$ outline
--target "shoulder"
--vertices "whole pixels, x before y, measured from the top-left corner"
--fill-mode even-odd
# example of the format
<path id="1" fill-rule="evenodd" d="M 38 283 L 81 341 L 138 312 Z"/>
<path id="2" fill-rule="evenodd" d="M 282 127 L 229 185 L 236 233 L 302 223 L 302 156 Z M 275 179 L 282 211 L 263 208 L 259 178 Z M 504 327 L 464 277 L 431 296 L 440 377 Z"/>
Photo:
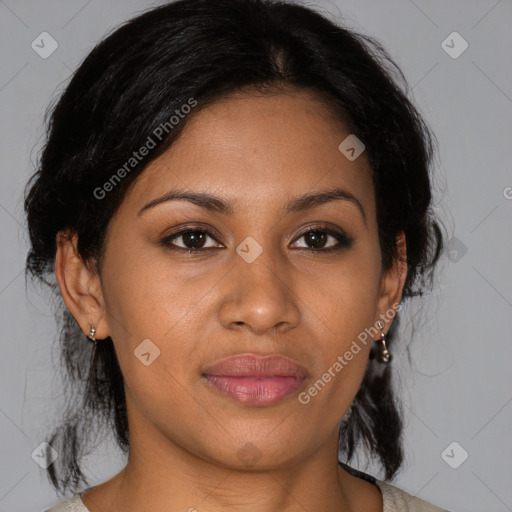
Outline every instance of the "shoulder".
<path id="1" fill-rule="evenodd" d="M 49 509 L 42 512 L 89 512 L 88 510 L 82 502 L 79 494 L 78 493 L 64 501 L 58 503 Z"/>
<path id="2" fill-rule="evenodd" d="M 397 511 L 404 512 L 449 512 L 421 499 L 411 495 L 395 486 L 379 480 L 375 480 L 382 493 L 383 497 L 383 512 L 393 512 Z"/>

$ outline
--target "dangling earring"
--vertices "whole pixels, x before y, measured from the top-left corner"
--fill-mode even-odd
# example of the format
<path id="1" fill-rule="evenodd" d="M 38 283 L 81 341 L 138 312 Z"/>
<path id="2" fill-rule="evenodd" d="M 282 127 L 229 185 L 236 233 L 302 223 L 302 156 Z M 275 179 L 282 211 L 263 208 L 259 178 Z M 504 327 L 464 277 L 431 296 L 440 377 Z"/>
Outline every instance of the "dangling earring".
<path id="1" fill-rule="evenodd" d="M 87 336 L 88 340 L 92 343 L 92 348 L 90 356 L 90 360 L 88 373 L 87 386 L 86 395 L 91 381 L 91 377 L 92 373 L 95 368 L 94 363 L 98 346 L 98 343 L 95 337 L 96 332 L 96 328 L 94 324 L 91 324 L 89 332 Z"/>
<path id="2" fill-rule="evenodd" d="M 392 355 L 386 346 L 385 334 L 381 331 L 381 340 L 374 340 L 381 345 L 380 350 L 377 354 L 377 360 L 381 363 L 385 363 L 385 364 L 389 363 L 392 359 Z M 376 325 L 383 331 L 384 324 L 379 320 Z"/>
<path id="3" fill-rule="evenodd" d="M 96 342 L 97 340 L 95 339 L 96 327 L 93 325 L 95 324 L 91 324 L 90 330 L 88 335 L 87 338 L 92 342 Z"/>

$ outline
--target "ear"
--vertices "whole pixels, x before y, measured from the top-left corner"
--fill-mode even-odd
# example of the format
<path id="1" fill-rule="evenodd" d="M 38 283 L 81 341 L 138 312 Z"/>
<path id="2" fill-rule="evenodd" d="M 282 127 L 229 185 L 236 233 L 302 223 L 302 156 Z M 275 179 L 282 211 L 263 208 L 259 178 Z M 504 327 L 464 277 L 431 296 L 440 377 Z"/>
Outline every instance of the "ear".
<path id="1" fill-rule="evenodd" d="M 379 296 L 377 306 L 377 310 L 379 314 L 379 318 L 384 322 L 385 326 L 384 331 L 388 331 L 401 300 L 403 287 L 407 276 L 407 258 L 405 233 L 402 230 L 396 237 L 397 257 L 393 258 L 393 262 L 389 269 L 384 272 L 382 276 Z"/>
<path id="2" fill-rule="evenodd" d="M 91 269 L 82 259 L 78 253 L 77 247 L 78 235 L 62 231 L 56 235 L 57 248 L 55 262 L 55 274 L 64 301 L 70 312 L 79 325 L 84 334 L 88 335 L 92 323 L 96 328 L 95 338 L 99 340 L 109 337 L 109 332 L 105 317 L 105 308 L 99 275 Z"/>

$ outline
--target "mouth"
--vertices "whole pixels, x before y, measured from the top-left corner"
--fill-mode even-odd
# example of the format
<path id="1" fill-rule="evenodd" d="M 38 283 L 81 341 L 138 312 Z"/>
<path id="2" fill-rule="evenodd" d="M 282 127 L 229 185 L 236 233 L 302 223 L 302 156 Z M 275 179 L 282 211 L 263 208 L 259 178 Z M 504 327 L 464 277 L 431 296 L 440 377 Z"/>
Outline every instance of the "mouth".
<path id="1" fill-rule="evenodd" d="M 298 363 L 284 356 L 278 355 L 260 356 L 252 354 L 246 354 L 222 360 L 204 368 L 201 375 L 204 380 L 215 390 L 220 393 L 248 406 L 267 406 L 277 403 L 293 393 L 301 386 L 308 376 L 308 372 L 306 368 Z"/>

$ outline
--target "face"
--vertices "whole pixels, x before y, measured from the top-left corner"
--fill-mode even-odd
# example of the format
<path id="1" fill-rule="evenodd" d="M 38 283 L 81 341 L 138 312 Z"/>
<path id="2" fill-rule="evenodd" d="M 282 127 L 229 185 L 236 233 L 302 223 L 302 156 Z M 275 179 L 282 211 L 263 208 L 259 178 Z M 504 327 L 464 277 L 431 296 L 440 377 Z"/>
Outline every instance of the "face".
<path id="1" fill-rule="evenodd" d="M 263 467 L 278 467 L 314 453 L 333 435 L 358 390 L 366 368 L 372 338 L 362 344 L 357 337 L 399 302 L 405 271 L 395 267 L 385 272 L 381 267 L 373 184 L 365 153 L 351 161 L 337 148 L 350 133 L 341 124 L 329 120 L 321 100 L 305 91 L 261 96 L 236 94 L 211 105 L 190 118 L 182 134 L 168 151 L 149 164 L 131 187 L 109 227 L 105 256 L 97 286 L 88 287 L 95 299 L 67 292 L 63 273 L 57 276 L 67 303 L 85 332 L 95 322 L 97 340 L 111 335 L 124 377 L 131 436 L 140 442 L 158 439 L 162 450 L 178 446 L 203 459 L 234 467 L 244 466 L 244 449 Z M 231 395 L 216 388 L 204 375 L 204 369 L 220 359 L 243 354 L 282 355 L 294 361 L 306 371 L 302 379 L 275 377 L 259 384 L 259 400 L 248 390 L 255 382 L 230 381 Z M 193 192 L 215 196 L 226 205 L 181 199 L 155 201 L 171 191 Z M 338 190 L 336 197 L 318 196 L 322 192 Z M 306 195 L 316 195 L 316 200 L 297 200 Z M 385 333 L 391 323 L 384 319 Z M 63 251 L 58 261 L 65 262 Z"/>

